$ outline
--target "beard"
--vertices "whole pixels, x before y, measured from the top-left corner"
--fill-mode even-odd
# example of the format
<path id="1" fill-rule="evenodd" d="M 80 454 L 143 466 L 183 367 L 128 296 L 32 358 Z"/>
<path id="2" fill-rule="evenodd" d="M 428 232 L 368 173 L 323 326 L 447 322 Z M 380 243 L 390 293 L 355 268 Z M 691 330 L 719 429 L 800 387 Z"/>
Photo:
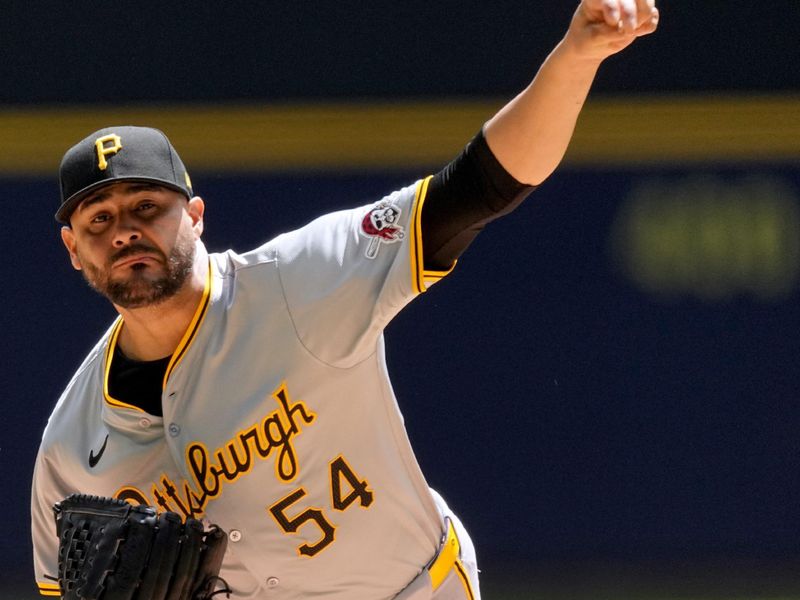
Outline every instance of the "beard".
<path id="1" fill-rule="evenodd" d="M 196 250 L 193 236 L 180 235 L 168 256 L 154 248 L 144 244 L 134 244 L 123 249 L 112 256 L 108 262 L 108 266 L 104 269 L 81 259 L 84 278 L 91 287 L 114 304 L 129 309 L 156 305 L 176 295 L 192 273 Z M 124 269 L 127 279 L 112 278 L 113 262 L 142 253 L 158 257 L 165 268 L 165 273 L 155 277 L 148 273 L 150 266 L 142 264 L 134 264 Z"/>

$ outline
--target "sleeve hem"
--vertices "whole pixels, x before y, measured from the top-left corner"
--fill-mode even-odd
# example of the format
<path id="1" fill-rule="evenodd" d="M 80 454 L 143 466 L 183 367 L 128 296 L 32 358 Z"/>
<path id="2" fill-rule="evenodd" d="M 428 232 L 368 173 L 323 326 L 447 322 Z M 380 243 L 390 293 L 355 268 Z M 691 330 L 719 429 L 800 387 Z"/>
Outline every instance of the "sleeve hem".
<path id="1" fill-rule="evenodd" d="M 60 588 L 58 584 L 49 582 L 46 583 L 42 582 L 37 582 L 37 587 L 40 595 L 48 597 L 60 597 Z"/>
<path id="2" fill-rule="evenodd" d="M 417 184 L 410 226 L 412 233 L 410 241 L 410 257 L 412 288 L 415 294 L 422 294 L 432 285 L 450 273 L 455 268 L 457 261 L 453 262 L 449 269 L 443 270 L 424 269 L 424 258 L 421 223 L 422 219 L 422 209 L 427 195 L 429 184 L 434 176 L 428 176 Z"/>

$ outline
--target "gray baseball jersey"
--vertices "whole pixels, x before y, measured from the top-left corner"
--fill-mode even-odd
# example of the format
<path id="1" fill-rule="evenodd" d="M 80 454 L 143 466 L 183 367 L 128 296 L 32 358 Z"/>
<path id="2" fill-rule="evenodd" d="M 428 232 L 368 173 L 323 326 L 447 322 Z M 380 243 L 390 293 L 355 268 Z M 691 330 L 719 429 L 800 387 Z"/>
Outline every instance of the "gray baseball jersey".
<path id="1" fill-rule="evenodd" d="M 466 532 L 438 495 L 429 488 L 413 455 L 387 374 L 381 331 L 403 306 L 446 273 L 423 270 L 419 217 L 429 178 L 371 205 L 330 214 L 243 255 L 229 252 L 208 255 L 210 270 L 203 299 L 167 368 L 162 393 L 163 419 L 110 397 L 107 382 L 111 358 L 123 322 L 118 319 L 89 354 L 68 385 L 49 419 L 36 463 L 31 503 L 36 579 L 42 595 L 57 595 L 57 544 L 51 505 L 72 492 L 113 496 L 217 523 L 228 532 L 230 541 L 222 573 L 238 598 L 302 598 L 359 599 L 478 598 L 474 550 Z"/>

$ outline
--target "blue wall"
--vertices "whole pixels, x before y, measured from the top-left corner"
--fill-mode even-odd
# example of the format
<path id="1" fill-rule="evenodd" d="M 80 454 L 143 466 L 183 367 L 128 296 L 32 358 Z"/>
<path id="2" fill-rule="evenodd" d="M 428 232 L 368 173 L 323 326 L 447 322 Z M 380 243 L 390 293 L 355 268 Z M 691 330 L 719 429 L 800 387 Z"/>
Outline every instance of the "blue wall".
<path id="1" fill-rule="evenodd" d="M 800 208 L 800 170 L 767 166 L 747 169 L 559 172 L 514 213 L 480 235 L 451 276 L 414 302 L 388 327 L 388 360 L 413 444 L 426 474 L 470 526 L 483 560 L 563 561 L 621 559 L 755 559 L 779 562 L 796 557 L 800 489 L 797 429 L 800 424 L 798 354 L 797 252 L 793 243 L 773 245 L 772 259 L 740 253 L 770 226 L 769 239 L 781 240 L 780 222 L 792 222 Z M 51 217 L 58 193 L 51 181 L 0 180 L 0 203 L 13 211 L 0 242 L 6 261 L 6 312 L 0 317 L 2 382 L 10 422 L 0 452 L 4 476 L 10 481 L 2 498 L 6 531 L 27 541 L 28 482 L 41 430 L 60 390 L 114 314 L 104 301 L 92 293 L 68 264 Z M 208 201 L 206 243 L 212 249 L 247 249 L 322 212 L 363 203 L 414 179 L 414 174 L 274 176 L 234 178 L 197 173 L 194 186 Z M 727 261 L 674 259 L 665 273 L 700 268 L 703 278 L 645 286 L 626 265 L 623 225 L 646 191 L 683 228 L 687 225 L 683 190 L 698 190 L 697 181 L 712 182 L 713 193 L 692 197 L 693 205 L 707 206 L 707 224 L 686 239 L 695 244 L 731 220 L 724 194 L 744 194 L 747 206 L 768 206 L 739 231 L 738 243 L 725 248 Z M 29 554 L 16 546 L 3 548 L 2 560 L 21 576 L 30 573 Z M 758 273 L 774 268 L 779 259 L 789 286 L 759 287 Z M 741 277 L 713 293 L 690 281 L 731 280 L 731 272 Z M 720 245 L 699 245 L 691 256 L 709 258 Z M 748 196 L 752 181 L 765 182 L 760 196 Z M 778 190 L 774 204 L 763 190 Z M 783 210 L 777 221 L 769 210 Z"/>

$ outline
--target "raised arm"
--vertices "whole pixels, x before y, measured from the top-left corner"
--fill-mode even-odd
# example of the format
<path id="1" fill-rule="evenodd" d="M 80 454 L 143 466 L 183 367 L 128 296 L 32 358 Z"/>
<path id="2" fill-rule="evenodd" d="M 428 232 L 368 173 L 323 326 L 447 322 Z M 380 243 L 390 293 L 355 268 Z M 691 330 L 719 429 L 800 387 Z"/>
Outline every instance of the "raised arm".
<path id="1" fill-rule="evenodd" d="M 484 132 L 490 149 L 504 168 L 520 182 L 537 186 L 553 172 L 563 157 L 580 113 L 600 63 L 606 58 L 630 45 L 636 38 L 654 32 L 657 26 L 659 15 L 654 0 L 582 0 L 573 17 L 566 35 L 544 62 L 530 85 L 504 107 L 485 125 Z"/>
<path id="2" fill-rule="evenodd" d="M 566 35 L 545 61 L 531 84 L 487 122 L 482 130 L 453 161 L 432 178 L 422 212 L 422 232 L 425 267 L 432 271 L 447 271 L 487 224 L 517 207 L 531 191 L 552 173 L 563 158 L 580 112 L 600 64 L 604 59 L 630 45 L 637 37 L 651 33 L 656 29 L 659 15 L 654 0 L 582 0 L 573 17 Z"/>

